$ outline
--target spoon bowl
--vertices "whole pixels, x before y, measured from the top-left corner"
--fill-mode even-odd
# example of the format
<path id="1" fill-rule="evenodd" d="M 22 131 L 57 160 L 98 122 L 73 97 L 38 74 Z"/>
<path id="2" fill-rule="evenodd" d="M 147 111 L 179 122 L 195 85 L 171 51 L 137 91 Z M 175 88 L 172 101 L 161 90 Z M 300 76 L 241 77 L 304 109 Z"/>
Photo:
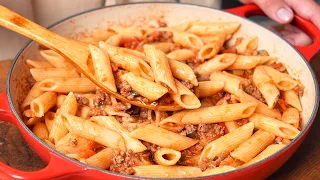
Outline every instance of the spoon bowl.
<path id="1" fill-rule="evenodd" d="M 92 73 L 89 69 L 88 65 L 90 57 L 90 53 L 89 48 L 87 43 L 76 41 L 59 35 L 39 25 L 4 7 L 0 5 L 0 25 L 6 28 L 29 38 L 55 51 L 65 58 L 69 60 L 73 65 L 77 69 L 97 86 L 106 92 L 112 95 L 119 100 L 127 102 L 133 105 L 141 107 L 158 111 L 175 111 L 183 108 L 177 104 L 172 104 L 162 105 L 129 100 L 123 96 L 111 90 L 107 87 L 101 83 L 97 81 Z"/>

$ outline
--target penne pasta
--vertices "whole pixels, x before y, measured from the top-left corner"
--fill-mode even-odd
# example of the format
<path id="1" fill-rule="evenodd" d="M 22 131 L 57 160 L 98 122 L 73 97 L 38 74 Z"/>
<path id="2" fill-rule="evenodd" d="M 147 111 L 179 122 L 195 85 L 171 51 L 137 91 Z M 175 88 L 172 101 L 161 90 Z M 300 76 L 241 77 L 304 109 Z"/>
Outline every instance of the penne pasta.
<path id="1" fill-rule="evenodd" d="M 117 47 L 118 46 L 120 45 L 122 37 L 124 37 L 120 34 L 115 34 L 111 36 L 105 41 L 106 44 Z"/>
<path id="2" fill-rule="evenodd" d="M 200 36 L 200 38 L 204 44 L 211 43 L 209 42 L 215 41 L 217 40 L 217 36 L 215 35 L 210 35 L 206 36 Z M 223 36 L 225 37 L 225 41 L 230 39 L 231 38 L 231 34 L 224 34 Z"/>
<path id="3" fill-rule="evenodd" d="M 225 82 L 223 81 L 202 81 L 198 83 L 198 87 L 195 88 L 195 93 L 197 96 L 199 98 L 212 96 L 223 90 L 224 86 L 225 86 Z"/>
<path id="4" fill-rule="evenodd" d="M 281 121 L 264 115 L 254 113 L 249 119 L 252 123 L 253 122 L 256 129 L 261 129 L 268 132 L 272 133 L 283 138 L 290 139 L 294 139 L 300 132 L 298 129 L 291 125 L 285 123 Z"/>
<path id="5" fill-rule="evenodd" d="M 256 108 L 257 104 L 256 103 L 248 102 L 250 103 L 245 103 L 229 104 L 217 106 L 207 107 L 191 110 L 184 115 L 182 119 L 182 123 L 185 124 L 207 124 L 231 121 L 237 120 L 250 117 L 252 115 Z"/>
<path id="6" fill-rule="evenodd" d="M 96 85 L 86 78 L 49 78 L 51 79 L 46 79 L 39 82 L 39 86 L 40 90 L 45 91 L 55 92 L 64 93 L 74 92 L 77 93 L 85 93 L 92 92 L 96 90 Z"/>
<path id="7" fill-rule="evenodd" d="M 269 109 L 267 105 L 260 101 L 254 98 L 253 96 L 249 95 L 242 90 L 239 90 L 239 98 L 241 103 L 252 102 L 257 103 L 257 106 L 255 112 L 261 114 L 278 119 L 280 120 L 281 118 L 281 113 L 278 111 L 274 109 Z"/>
<path id="8" fill-rule="evenodd" d="M 178 92 L 176 93 L 178 94 L 170 94 L 171 97 L 177 104 L 186 109 L 195 109 L 200 107 L 201 105 L 200 101 L 194 93 L 192 92 L 186 87 L 177 80 L 175 80 Z"/>
<path id="9" fill-rule="evenodd" d="M 215 39 L 212 38 L 211 41 L 206 44 L 199 50 L 198 55 L 198 59 L 202 60 L 203 61 L 207 59 L 210 59 L 214 57 L 221 49 L 222 48 L 225 41 L 225 35 L 218 35 L 213 37 L 215 37 Z"/>
<path id="10" fill-rule="evenodd" d="M 43 57 L 51 64 L 55 67 L 57 68 L 61 68 L 74 69 L 73 65 L 63 57 L 59 54 L 56 52 L 52 50 L 41 50 L 40 53 L 41 56 Z"/>
<path id="11" fill-rule="evenodd" d="M 232 94 L 230 96 L 230 103 L 233 104 L 240 102 L 239 101 L 239 100 L 238 96 L 236 96 Z"/>
<path id="12" fill-rule="evenodd" d="M 232 70 L 232 72 L 230 73 L 228 73 L 234 75 L 238 77 L 246 75 L 245 74 L 245 70 Z"/>
<path id="13" fill-rule="evenodd" d="M 67 113 L 73 115 L 75 115 L 77 111 L 77 102 L 76 98 L 72 92 L 70 92 L 61 106 L 59 111 L 56 112 L 53 125 L 52 126 L 49 137 L 49 140 L 56 143 L 63 137 L 68 133 L 68 131 L 61 117 L 62 114 Z"/>
<path id="14" fill-rule="evenodd" d="M 282 121 L 295 127 L 295 128 L 299 128 L 300 121 L 300 117 L 299 112 L 296 108 L 293 108 L 289 107 L 291 108 L 286 108 L 283 112 L 282 117 Z"/>
<path id="15" fill-rule="evenodd" d="M 201 154 L 189 157 L 185 157 L 181 158 L 181 160 L 179 162 L 180 165 L 189 166 L 198 166 L 198 164 L 200 157 L 200 155 Z"/>
<path id="16" fill-rule="evenodd" d="M 106 105 L 103 109 L 105 113 L 106 111 L 107 115 L 112 116 L 120 116 L 125 117 L 129 117 L 131 116 L 127 113 L 122 111 L 116 111 L 114 107 L 110 105 Z"/>
<path id="17" fill-rule="evenodd" d="M 192 59 L 194 56 L 195 58 L 195 53 L 191 50 L 187 49 L 180 49 L 173 51 L 168 54 L 167 53 L 167 58 L 179 61 L 184 61 L 182 62 Z"/>
<path id="18" fill-rule="evenodd" d="M 143 48 L 147 58 L 151 66 L 154 76 L 155 82 L 162 85 L 164 83 L 165 87 L 169 88 L 169 91 L 175 94 L 177 93 L 177 88 L 171 71 L 170 66 L 165 54 L 161 51 L 155 48 L 154 46 L 150 45 L 144 45 Z"/>
<path id="19" fill-rule="evenodd" d="M 41 81 L 45 79 L 54 78 L 75 78 L 80 77 L 76 70 L 74 69 L 56 68 L 33 68 L 29 70 L 33 78 L 37 81 Z"/>
<path id="20" fill-rule="evenodd" d="M 25 124 L 28 126 L 31 126 L 35 124 L 44 120 L 43 117 L 39 118 L 40 117 L 33 117 L 29 118 L 26 122 L 25 120 Z"/>
<path id="21" fill-rule="evenodd" d="M 229 133 L 234 131 L 239 128 L 239 124 L 238 126 L 237 122 L 233 121 L 229 121 L 225 122 L 225 125 Z"/>
<path id="22" fill-rule="evenodd" d="M 101 126 L 115 131 L 121 134 L 124 140 L 126 145 L 126 149 L 130 149 L 134 152 L 142 152 L 146 150 L 147 149 L 145 145 L 144 145 L 138 140 L 131 137 L 129 131 L 122 126 L 114 117 L 110 116 L 95 116 L 91 118 L 91 120 Z"/>
<path id="23" fill-rule="evenodd" d="M 213 81 L 224 81 L 225 84 L 223 89 L 227 92 L 236 96 L 240 95 L 239 94 L 240 89 L 241 91 L 240 84 L 240 80 L 234 77 L 228 76 L 225 74 L 221 72 L 215 72 L 210 75 L 210 80 Z"/>
<path id="24" fill-rule="evenodd" d="M 267 103 L 267 104 L 270 109 L 274 107 L 279 97 L 280 93 L 276 86 L 272 83 L 272 81 L 269 76 L 268 76 L 264 70 L 263 66 L 259 66 L 255 68 L 253 75 L 252 80 L 255 85 L 261 93 L 265 99 Z"/>
<path id="25" fill-rule="evenodd" d="M 227 68 L 227 70 L 247 70 L 252 69 L 258 65 L 264 64 L 268 62 L 274 62 L 278 59 L 276 57 L 270 56 L 246 56 L 238 55 L 235 61 L 232 65 Z"/>
<path id="26" fill-rule="evenodd" d="M 184 136 L 153 125 L 149 124 L 139 128 L 131 132 L 130 135 L 131 137 L 135 138 L 161 146 L 161 147 L 173 149 L 179 151 L 186 149 L 196 144 L 199 141 Z"/>
<path id="27" fill-rule="evenodd" d="M 62 153 L 67 154 L 71 154 L 84 152 L 88 150 L 93 150 L 97 145 L 94 141 L 84 138 L 83 138 L 71 133 L 69 133 L 63 137 L 57 142 L 55 146 L 56 150 Z"/>
<path id="28" fill-rule="evenodd" d="M 88 119 L 90 116 L 89 112 L 90 114 L 90 109 L 92 109 L 88 106 L 80 106 L 78 109 L 78 110 L 76 115 L 84 119 Z"/>
<path id="29" fill-rule="evenodd" d="M 107 23 L 108 29 L 102 29 L 81 40 L 87 47 L 89 55 L 84 68 L 103 86 L 127 99 L 127 102 L 118 97 L 99 88 L 82 73 L 78 72 L 70 61 L 52 50 L 40 50 L 41 61 L 26 59 L 26 64 L 30 70 L 30 91 L 23 102 L 18 102 L 23 121 L 41 140 L 57 151 L 86 165 L 113 172 L 141 176 L 136 178 L 209 178 L 203 176 L 211 176 L 236 170 L 271 156 L 299 136 L 304 121 L 301 97 L 305 100 L 303 93 L 309 94 L 301 81 L 290 76 L 284 58 L 278 63 L 278 56 L 259 44 L 258 36 L 243 36 L 244 28 L 237 32 L 241 25 L 239 22 L 216 22 L 198 21 L 186 22 L 173 26 L 162 17 L 154 20 L 150 18 L 139 19 L 147 22 L 143 25 L 133 24 L 121 25 L 117 22 Z M 150 105 L 163 107 L 151 108 Z M 144 105 L 135 105 L 134 101 Z M 182 109 L 170 111 L 176 107 Z"/>
<path id="30" fill-rule="evenodd" d="M 244 54 L 247 52 L 252 52 L 257 49 L 258 45 L 259 41 L 258 43 L 258 38 L 257 36 L 253 36 L 253 37 L 248 38 L 244 40 L 239 44 L 235 46 L 235 47 L 237 51 L 237 53 Z"/>
<path id="31" fill-rule="evenodd" d="M 89 49 L 91 54 L 94 70 L 97 81 L 101 83 L 109 89 L 115 92 L 117 92 L 117 90 L 114 77 L 113 74 L 110 62 L 109 57 L 108 55 L 103 53 L 100 49 L 94 46 L 90 45 L 89 44 Z"/>
<path id="32" fill-rule="evenodd" d="M 283 92 L 283 96 L 284 100 L 288 103 L 287 104 L 292 106 L 300 111 L 302 111 L 302 108 L 300 100 L 298 95 L 295 91 L 291 89 L 292 90 L 285 91 Z"/>
<path id="33" fill-rule="evenodd" d="M 235 170 L 237 169 L 231 166 L 220 166 L 218 167 L 207 169 L 200 174 L 200 176 L 206 176 L 213 175 L 221 173 L 223 173 Z"/>
<path id="34" fill-rule="evenodd" d="M 158 127 L 161 120 L 164 119 L 164 118 L 161 112 L 159 111 L 154 111 L 155 119 L 156 120 L 152 123 Z M 154 110 L 148 110 L 148 119 L 152 119 L 152 111 Z M 150 111 L 150 116 L 149 114 Z"/>
<path id="35" fill-rule="evenodd" d="M 170 42 L 156 42 L 158 43 L 153 43 L 149 45 L 153 45 L 155 48 L 160 50 L 164 52 L 164 53 L 168 53 L 169 52 L 174 48 L 174 44 Z"/>
<path id="36" fill-rule="evenodd" d="M 71 133 L 90 140 L 94 141 L 107 147 L 115 148 L 118 149 L 125 150 L 125 143 L 121 135 L 117 132 L 100 126 L 94 123 L 72 115 L 68 114 L 62 114 L 62 118 L 67 128 Z"/>
<path id="37" fill-rule="evenodd" d="M 222 73 L 227 76 L 231 78 L 234 78 L 239 80 L 241 85 L 246 86 L 250 85 L 251 83 L 252 82 L 248 79 L 241 77 L 237 75 L 232 74 L 225 71 L 222 72 Z"/>
<path id="38" fill-rule="evenodd" d="M 168 89 L 160 85 L 149 80 L 135 75 L 135 74 L 131 72 L 123 75 L 120 77 L 124 80 L 127 81 L 132 88 L 134 90 L 140 94 L 141 95 L 147 98 L 152 101 L 159 99 L 161 97 L 168 92 Z"/>
<path id="39" fill-rule="evenodd" d="M 224 53 L 226 54 L 221 54 L 214 57 L 214 58 L 207 61 L 203 63 L 196 67 L 195 72 L 196 73 L 200 75 L 210 75 L 211 73 L 221 71 L 225 69 L 233 64 L 237 58 L 237 55 L 228 53 Z"/>
<path id="40" fill-rule="evenodd" d="M 114 32 L 115 33 L 120 34 L 125 37 L 131 37 L 129 38 L 135 37 L 139 37 L 143 35 L 142 32 L 143 31 L 139 28 L 133 27 L 128 27 L 114 26 L 110 26 L 109 28 L 108 26 L 108 31 Z"/>
<path id="41" fill-rule="evenodd" d="M 35 116 L 33 112 L 32 113 L 31 109 L 26 109 L 28 110 L 23 111 L 23 115 L 28 118 L 34 117 Z"/>
<path id="42" fill-rule="evenodd" d="M 198 81 L 196 77 L 196 76 L 191 68 L 187 64 L 171 59 L 168 60 L 172 74 L 175 78 L 186 81 L 190 81 L 194 86 L 198 86 Z"/>
<path id="43" fill-rule="evenodd" d="M 269 76 L 277 87 L 278 88 L 283 91 L 286 91 L 292 89 L 298 85 L 298 82 L 294 80 L 291 76 L 285 73 L 282 73 L 273 68 L 269 66 L 263 66 L 263 67 L 265 71 Z"/>
<path id="44" fill-rule="evenodd" d="M 250 161 L 243 165 L 244 166 L 248 166 L 257 162 L 262 161 L 262 160 L 267 158 L 271 156 L 279 151 L 287 145 L 281 144 L 273 144 L 271 145 L 270 145 L 263 151 L 258 155 Z"/>
<path id="45" fill-rule="evenodd" d="M 178 151 L 172 149 L 166 148 L 160 148 L 154 153 L 153 158 L 154 156 L 154 161 L 159 165 L 170 166 L 174 165 L 178 162 L 181 157 L 181 153 Z"/>
<path id="46" fill-rule="evenodd" d="M 43 140 L 43 141 L 52 148 L 54 149 L 55 147 L 55 145 L 51 142 L 48 140 L 47 139 Z"/>
<path id="47" fill-rule="evenodd" d="M 203 36 L 213 35 L 222 34 L 232 34 L 237 31 L 240 27 L 241 24 L 238 22 L 207 22 L 203 21 L 201 22 L 192 22 L 190 26 L 188 27 L 186 31 L 192 33 Z"/>
<path id="48" fill-rule="evenodd" d="M 30 105 L 33 100 L 43 94 L 46 91 L 41 90 L 38 82 L 36 82 L 32 87 L 25 98 L 22 104 L 21 105 L 21 110 L 23 111 L 27 109 Z"/>
<path id="49" fill-rule="evenodd" d="M 259 130 L 253 134 L 249 139 L 244 142 L 232 152 L 231 152 L 230 156 L 234 158 L 240 160 L 245 163 L 250 161 L 251 160 L 258 154 L 262 151 L 268 146 L 273 143 L 274 139 L 275 139 L 275 135 L 269 132 L 261 130 Z"/>
<path id="50" fill-rule="evenodd" d="M 241 144 L 251 137 L 254 127 L 253 123 L 247 123 L 234 131 L 223 136 L 213 141 L 206 145 L 206 146 L 202 151 L 199 162 L 203 160 L 205 158 L 214 159 L 214 158 L 219 156 L 223 153 L 227 153 L 232 151 L 235 149 Z"/>
<path id="51" fill-rule="evenodd" d="M 67 96 L 62 94 L 61 94 L 57 96 L 57 103 L 56 104 L 57 108 L 60 108 L 64 102 Z"/>
<path id="52" fill-rule="evenodd" d="M 142 59 L 127 51 L 121 48 L 114 47 L 103 42 L 99 42 L 99 46 L 105 53 L 109 55 L 111 61 L 119 65 L 123 68 L 138 75 L 150 80 L 154 80 L 153 75 L 153 73 L 150 66 Z"/>
<path id="53" fill-rule="evenodd" d="M 198 50 L 202 48 L 204 44 L 203 43 L 199 37 L 197 35 L 185 32 L 174 31 L 173 34 L 173 41 L 182 45 L 183 47 L 193 49 Z"/>
<path id="54" fill-rule="evenodd" d="M 46 92 L 41 95 L 33 100 L 32 101 L 30 105 L 31 110 L 33 114 L 37 117 L 43 117 L 46 112 L 56 104 L 57 96 L 55 92 Z"/>
<path id="55" fill-rule="evenodd" d="M 106 30 L 97 30 L 95 31 L 89 36 L 83 39 L 82 41 L 92 44 L 93 44 L 97 45 L 96 44 L 101 41 L 105 41 L 110 37 L 115 34 L 113 33 L 115 32 L 113 32 Z"/>
<path id="56" fill-rule="evenodd" d="M 123 50 L 124 51 L 133 55 L 139 58 L 144 60 L 144 61 L 148 62 L 146 58 L 144 53 L 136 50 L 131 49 L 123 48 L 118 47 L 118 48 Z"/>
<path id="57" fill-rule="evenodd" d="M 184 127 L 184 125 L 181 121 L 183 117 L 188 111 L 189 110 L 182 110 L 184 111 L 177 112 L 170 116 L 164 119 L 159 123 L 159 127 L 166 129 L 170 131 L 176 132 L 180 132 Z"/>
<path id="58" fill-rule="evenodd" d="M 53 126 L 55 117 L 55 113 L 50 111 L 49 111 L 45 114 L 44 119 L 45 123 L 49 133 L 50 133 Z"/>
<path id="59" fill-rule="evenodd" d="M 43 122 L 38 122 L 33 126 L 32 131 L 33 133 L 42 140 L 48 139 L 49 134 L 45 123 Z"/>
<path id="60" fill-rule="evenodd" d="M 201 172 L 201 169 L 197 167 L 183 166 L 172 166 L 154 165 L 149 165 L 145 166 L 136 166 L 132 168 L 135 170 L 135 174 L 133 175 L 147 177 L 166 178 L 185 178 L 194 177 L 198 176 Z"/>
<path id="61" fill-rule="evenodd" d="M 91 166 L 102 169 L 106 169 L 109 168 L 112 163 L 112 158 L 114 157 L 114 153 L 112 148 L 105 148 L 92 156 L 86 159 L 85 158 L 85 163 Z"/>
<path id="62" fill-rule="evenodd" d="M 53 67 L 49 62 L 45 61 L 37 61 L 28 59 L 27 58 L 26 63 L 30 69 L 33 68 L 53 68 Z"/>
<path id="63" fill-rule="evenodd" d="M 186 22 L 176 25 L 168 27 L 170 30 L 177 31 L 185 31 L 190 28 L 190 27 L 192 23 L 193 22 Z"/>

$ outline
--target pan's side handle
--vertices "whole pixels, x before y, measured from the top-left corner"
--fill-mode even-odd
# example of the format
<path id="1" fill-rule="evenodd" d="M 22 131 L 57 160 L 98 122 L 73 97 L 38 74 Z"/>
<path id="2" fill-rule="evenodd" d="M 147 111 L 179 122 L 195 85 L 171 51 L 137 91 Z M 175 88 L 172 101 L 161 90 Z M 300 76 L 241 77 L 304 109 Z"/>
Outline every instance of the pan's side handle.
<path id="1" fill-rule="evenodd" d="M 309 21 L 304 19 L 298 15 L 294 15 L 294 20 L 293 18 L 292 24 L 300 29 L 310 36 L 314 42 L 310 45 L 306 46 L 296 46 L 296 47 L 303 55 L 309 62 L 313 56 L 319 51 L 320 47 L 320 30 L 313 24 Z M 248 17 L 258 15 L 265 15 L 263 11 L 256 5 L 252 4 L 247 4 L 249 5 L 245 5 L 238 7 L 229 9 L 225 9 L 225 11 L 244 17 Z"/>
<path id="2" fill-rule="evenodd" d="M 86 170 L 83 166 L 80 165 L 67 160 L 60 155 L 50 150 L 45 146 L 39 142 L 40 140 L 35 139 L 32 134 L 27 131 L 14 115 L 10 108 L 7 97 L 6 92 L 3 92 L 0 96 L 0 121 L 6 121 L 16 125 L 18 127 L 24 138 L 28 143 L 44 161 L 48 163 L 46 167 L 40 170 L 32 172 L 26 172 L 19 170 L 13 168 L 2 162 L 0 162 L 0 179 L 48 179 L 58 177 L 69 174 L 74 174 Z"/>

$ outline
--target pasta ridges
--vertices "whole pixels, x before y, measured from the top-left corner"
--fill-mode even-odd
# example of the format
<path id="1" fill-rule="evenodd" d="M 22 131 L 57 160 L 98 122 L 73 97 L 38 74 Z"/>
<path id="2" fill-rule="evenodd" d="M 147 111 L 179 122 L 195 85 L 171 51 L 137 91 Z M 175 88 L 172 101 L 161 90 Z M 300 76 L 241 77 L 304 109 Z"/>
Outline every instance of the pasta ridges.
<path id="1" fill-rule="evenodd" d="M 200 108 L 199 109 L 191 110 L 184 115 L 182 119 L 182 123 L 187 124 L 208 124 L 222 122 L 231 121 L 246 118 L 251 116 L 251 115 L 255 110 L 258 104 L 254 103 L 250 102 L 251 103 L 245 103 L 229 104 L 217 106 Z"/>
<path id="2" fill-rule="evenodd" d="M 223 136 L 213 141 L 206 146 L 203 150 L 201 154 L 199 162 L 206 158 L 212 159 L 217 156 L 221 155 L 222 153 L 226 153 L 230 152 L 235 149 L 242 143 L 246 141 L 252 134 L 254 127 L 253 123 L 247 123 L 234 131 Z"/>
<path id="3" fill-rule="evenodd" d="M 181 131 L 184 127 L 184 124 L 181 122 L 182 118 L 189 110 L 182 110 L 184 111 L 177 112 L 171 116 L 168 117 L 162 120 L 159 124 L 160 127 L 171 131 L 177 132 Z"/>
<path id="4" fill-rule="evenodd" d="M 216 22 L 212 23 L 212 22 L 199 21 L 197 22 L 192 22 L 191 25 L 192 26 L 187 29 L 188 32 L 193 33 L 199 35 L 207 35 L 226 34 L 232 34 L 237 31 L 240 27 L 241 24 L 237 22 Z"/>
<path id="5" fill-rule="evenodd" d="M 67 128 L 71 133 L 79 136 L 85 138 L 89 139 L 106 146 L 109 147 L 124 150 L 126 149 L 125 144 L 123 138 L 118 132 L 105 128 L 93 123 L 94 122 L 87 121 L 81 118 L 68 114 L 64 113 L 66 114 L 62 114 L 62 119 L 64 123 L 65 123 Z"/>
<path id="6" fill-rule="evenodd" d="M 139 139 L 155 144 L 160 145 L 158 146 L 169 148 L 180 151 L 188 148 L 192 146 L 198 142 L 198 140 L 195 140 L 172 132 L 162 128 L 157 127 L 153 125 L 149 124 L 135 130 L 130 133 L 130 136 Z"/>
<path id="7" fill-rule="evenodd" d="M 254 123 L 255 128 L 261 129 L 272 133 L 278 136 L 289 139 L 293 139 L 301 132 L 293 126 L 285 123 L 279 120 L 266 116 L 259 114 L 254 113 L 254 114 L 248 119 Z"/>
<path id="8" fill-rule="evenodd" d="M 244 40 L 239 44 L 235 47 L 237 51 L 237 53 L 243 54 L 252 52 L 257 49 L 258 45 L 258 38 L 257 36 L 253 36 L 253 37 L 248 38 Z"/>
<path id="9" fill-rule="evenodd" d="M 143 96 L 153 101 L 158 99 L 168 92 L 168 89 L 147 79 L 137 76 L 134 73 L 130 72 L 121 76 L 122 79 L 127 81 L 134 90 Z"/>
<path id="10" fill-rule="evenodd" d="M 223 45 L 226 38 L 225 35 L 218 35 L 214 37 L 215 39 L 212 38 L 211 41 L 206 44 L 199 50 L 198 54 L 198 58 L 201 60 L 209 59 L 213 57 L 219 52 Z"/>
<path id="11" fill-rule="evenodd" d="M 270 109 L 274 107 L 280 95 L 280 93 L 276 86 L 274 85 L 272 80 L 271 79 L 266 73 L 263 68 L 263 66 L 259 66 L 255 68 L 253 75 L 253 82 L 259 90 L 265 99 Z"/>
<path id="12" fill-rule="evenodd" d="M 199 49 L 204 45 L 200 38 L 197 35 L 185 32 L 181 32 L 175 31 L 173 33 L 173 41 L 180 44 L 184 47 L 198 50 Z"/>
<path id="13" fill-rule="evenodd" d="M 185 81 L 190 81 L 194 86 L 198 86 L 198 81 L 195 74 L 191 68 L 186 64 L 172 59 L 168 59 L 168 60 L 172 74 L 175 78 Z"/>
<path id="14" fill-rule="evenodd" d="M 177 80 L 175 80 L 175 81 L 177 88 L 178 91 L 177 94 L 170 94 L 170 95 L 174 101 L 182 107 L 186 108 L 187 109 L 195 109 L 200 107 L 201 105 L 200 101 L 193 92 L 192 92 L 186 87 Z"/>
<path id="15" fill-rule="evenodd" d="M 299 82 L 295 81 L 292 77 L 291 78 L 288 74 L 282 73 L 271 67 L 267 66 L 261 66 L 263 67 L 265 71 L 269 76 L 275 84 L 280 90 L 286 91 L 292 89 L 299 84 L 297 83 Z"/>
<path id="16" fill-rule="evenodd" d="M 200 75 L 209 75 L 214 72 L 218 72 L 225 69 L 230 66 L 236 61 L 237 57 L 237 55 L 229 53 L 226 53 L 215 56 L 214 58 L 213 58 L 201 64 L 194 70 L 195 72 L 196 73 Z"/>
<path id="17" fill-rule="evenodd" d="M 45 112 L 46 112 L 52 107 L 56 104 L 57 96 L 55 92 L 46 92 L 44 93 L 32 101 L 30 105 L 31 110 L 35 115 L 36 117 L 40 117 L 44 116 Z"/>
<path id="18" fill-rule="evenodd" d="M 149 61 L 154 75 L 155 81 L 155 82 L 159 84 L 163 84 L 167 87 L 168 87 L 170 92 L 175 94 L 177 93 L 177 89 L 170 67 L 168 60 L 165 54 L 161 51 L 155 48 L 154 46 L 150 45 L 144 45 L 143 47 L 147 58 Z"/>

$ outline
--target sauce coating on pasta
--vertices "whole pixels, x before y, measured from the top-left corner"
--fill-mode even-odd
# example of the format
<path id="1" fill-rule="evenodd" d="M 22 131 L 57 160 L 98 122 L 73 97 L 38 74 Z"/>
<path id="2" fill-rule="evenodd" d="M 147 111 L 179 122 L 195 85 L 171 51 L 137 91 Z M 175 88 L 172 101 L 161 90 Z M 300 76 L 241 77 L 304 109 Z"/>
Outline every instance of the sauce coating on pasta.
<path id="1" fill-rule="evenodd" d="M 89 43 L 92 61 L 91 68 L 95 75 L 96 79 L 128 99 L 146 103 L 163 104 L 175 103 L 183 107 L 183 110 L 174 112 L 162 112 L 141 108 L 119 100 L 98 88 L 84 76 L 76 71 L 69 62 L 52 50 L 42 49 L 40 53 L 46 61 L 27 60 L 34 82 L 30 91 L 21 105 L 24 120 L 37 136 L 54 148 L 68 156 L 89 165 L 115 172 L 146 177 L 191 177 L 211 175 L 234 170 L 264 159 L 281 149 L 299 134 L 301 121 L 300 113 L 302 109 L 300 99 L 304 90 L 303 85 L 289 75 L 284 64 L 265 50 L 260 50 L 258 37 L 245 38 L 232 36 L 241 27 L 239 22 L 189 22 L 167 28 L 166 22 L 158 21 L 151 26 L 141 27 L 126 27 L 116 26 L 95 32 L 82 41 Z"/>

